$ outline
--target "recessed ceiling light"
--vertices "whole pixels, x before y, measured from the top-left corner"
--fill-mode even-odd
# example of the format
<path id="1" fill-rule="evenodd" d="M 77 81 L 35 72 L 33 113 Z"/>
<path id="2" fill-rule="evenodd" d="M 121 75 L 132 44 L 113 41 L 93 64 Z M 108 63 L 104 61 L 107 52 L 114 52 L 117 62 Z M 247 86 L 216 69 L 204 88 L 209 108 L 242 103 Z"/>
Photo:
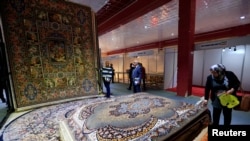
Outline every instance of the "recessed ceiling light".
<path id="1" fill-rule="evenodd" d="M 205 0 L 203 1 L 205 6 L 208 6 L 208 4 Z"/>
<path id="2" fill-rule="evenodd" d="M 241 16 L 240 18 L 241 20 L 245 19 L 245 16 Z"/>
<path id="3" fill-rule="evenodd" d="M 205 0 L 203 1 L 206 8 L 208 8 L 208 2 L 206 2 Z"/>

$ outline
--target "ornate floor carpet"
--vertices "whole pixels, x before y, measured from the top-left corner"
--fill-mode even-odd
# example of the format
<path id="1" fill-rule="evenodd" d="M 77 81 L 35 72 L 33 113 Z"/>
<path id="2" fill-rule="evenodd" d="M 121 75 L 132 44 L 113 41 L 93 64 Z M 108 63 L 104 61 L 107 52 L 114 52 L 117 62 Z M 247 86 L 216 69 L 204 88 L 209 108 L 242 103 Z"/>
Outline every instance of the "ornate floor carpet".
<path id="1" fill-rule="evenodd" d="M 200 113 L 204 107 L 200 104 L 194 104 L 173 100 L 163 97 L 153 95 L 146 93 L 137 93 L 132 95 L 113 97 L 109 99 L 102 97 L 80 100 L 46 107 L 34 110 L 23 115 L 6 125 L 0 130 L 1 132 L 0 140 L 7 141 L 60 141 L 59 123 L 64 122 L 73 139 L 77 141 L 94 141 L 127 140 L 142 141 L 156 139 L 162 136 L 168 136 L 179 129 L 190 121 Z"/>

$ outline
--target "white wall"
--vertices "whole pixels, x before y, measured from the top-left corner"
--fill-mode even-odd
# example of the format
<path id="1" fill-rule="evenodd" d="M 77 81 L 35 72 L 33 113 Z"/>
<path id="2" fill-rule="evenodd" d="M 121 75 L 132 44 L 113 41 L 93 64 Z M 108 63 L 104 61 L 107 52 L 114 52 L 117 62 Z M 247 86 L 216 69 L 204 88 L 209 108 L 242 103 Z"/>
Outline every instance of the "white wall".
<path id="1" fill-rule="evenodd" d="M 242 88 L 245 90 L 250 91 L 250 73 L 249 75 L 250 71 L 250 44 L 249 44 L 245 46 L 245 54 L 243 62 L 244 63 L 243 68 L 241 81 L 242 83 Z"/>
<path id="2" fill-rule="evenodd" d="M 165 63 L 164 65 L 165 60 L 164 58 L 165 58 L 164 50 L 162 50 L 158 51 L 158 54 L 156 56 L 156 73 L 162 73 L 163 75 L 164 71 L 164 69 Z"/>
<path id="3" fill-rule="evenodd" d="M 222 51 L 222 64 L 224 64 L 225 65 L 227 70 L 232 70 L 241 81 L 243 68 L 244 62 L 245 50 L 245 46 L 243 45 L 241 45 L 236 47 L 237 50 L 235 51 L 234 52 L 232 47 L 230 51 L 227 47 L 223 53 Z"/>
<path id="4" fill-rule="evenodd" d="M 238 45 L 236 46 L 236 51 L 234 51 L 234 47 L 230 49 L 229 51 L 229 47 L 226 47 L 224 52 L 223 48 L 213 49 L 200 50 L 194 51 L 194 55 L 193 76 L 193 85 L 204 86 L 205 86 L 206 81 L 206 77 L 210 74 L 209 68 L 214 64 L 216 64 L 220 63 L 224 64 L 227 70 L 233 71 L 242 83 L 243 90 L 250 91 L 250 75 L 248 74 L 250 71 L 250 45 Z"/>
<path id="5" fill-rule="evenodd" d="M 250 71 L 250 44 L 245 45 L 239 45 L 232 47 L 230 52 L 229 47 L 226 47 L 224 52 L 222 51 L 224 47 L 222 48 L 208 48 L 194 51 L 193 76 L 193 85 L 200 86 L 205 86 L 207 76 L 210 74 L 209 68 L 214 64 L 222 63 L 226 66 L 227 70 L 231 70 L 235 73 L 242 83 L 243 90 L 250 91 L 250 75 L 248 74 Z M 153 54 L 148 55 L 144 56 L 139 56 L 139 58 L 135 58 L 134 56 L 128 56 L 127 54 L 121 55 L 121 57 L 112 60 L 108 60 L 114 65 L 116 72 L 126 72 L 127 69 L 129 69 L 129 64 L 137 60 L 143 64 L 146 70 L 146 73 L 164 73 L 164 89 L 175 87 L 177 86 L 177 58 L 178 60 L 177 53 L 177 47 L 173 47 L 171 48 L 165 48 L 163 51 L 155 49 Z M 237 42 L 237 40 L 232 40 L 232 44 Z M 236 51 L 233 51 L 234 47 L 236 47 Z"/>
<path id="6" fill-rule="evenodd" d="M 165 56 L 164 60 L 165 62 L 164 67 L 165 65 L 164 70 L 164 89 L 172 88 L 177 86 L 177 49 L 175 48 L 166 48 L 165 51 Z"/>
<path id="7" fill-rule="evenodd" d="M 146 73 L 163 73 L 164 71 L 164 52 L 159 52 L 158 49 L 156 49 L 152 51 L 149 52 L 153 54 L 151 54 L 139 56 L 132 56 L 133 54 L 135 55 L 139 55 L 135 53 L 126 54 L 124 57 L 124 71 L 125 71 L 130 68 L 129 67 L 130 63 L 132 63 L 136 60 L 142 63 L 145 68 Z"/>
<path id="8" fill-rule="evenodd" d="M 203 71 L 203 76 L 198 76 L 201 77 L 202 77 L 202 86 L 205 86 L 207 76 L 211 73 L 210 72 L 209 70 L 212 65 L 216 64 L 221 63 L 221 57 L 222 49 L 212 49 L 210 50 L 205 50 L 204 54 Z M 197 68 L 200 69 L 200 67 Z"/>
<path id="9" fill-rule="evenodd" d="M 203 81 L 203 77 L 196 77 L 199 76 L 203 76 L 204 70 L 204 51 L 202 50 L 200 51 L 196 51 L 194 52 L 193 67 L 193 85 L 201 85 Z"/>
<path id="10" fill-rule="evenodd" d="M 150 73 L 154 73 L 157 72 L 157 68 L 156 57 L 155 55 L 151 55 L 150 57 L 149 55 L 147 60 L 151 60 L 146 62 L 148 62 L 148 66 L 146 66 L 144 65 L 146 69 L 146 72 Z"/>

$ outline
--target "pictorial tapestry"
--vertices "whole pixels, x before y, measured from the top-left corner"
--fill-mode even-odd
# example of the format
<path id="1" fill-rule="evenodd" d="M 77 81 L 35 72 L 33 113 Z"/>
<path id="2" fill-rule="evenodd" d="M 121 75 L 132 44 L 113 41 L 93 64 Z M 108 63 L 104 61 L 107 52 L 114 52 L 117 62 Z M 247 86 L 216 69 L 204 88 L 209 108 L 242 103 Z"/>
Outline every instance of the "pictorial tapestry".
<path id="1" fill-rule="evenodd" d="M 6 0 L 2 2 L 3 23 L 7 49 L 14 91 L 14 96 L 17 108 L 24 107 L 67 99 L 98 94 L 97 89 L 97 77 L 98 73 L 96 69 L 98 50 L 95 45 L 94 26 L 91 8 L 60 0 Z"/>

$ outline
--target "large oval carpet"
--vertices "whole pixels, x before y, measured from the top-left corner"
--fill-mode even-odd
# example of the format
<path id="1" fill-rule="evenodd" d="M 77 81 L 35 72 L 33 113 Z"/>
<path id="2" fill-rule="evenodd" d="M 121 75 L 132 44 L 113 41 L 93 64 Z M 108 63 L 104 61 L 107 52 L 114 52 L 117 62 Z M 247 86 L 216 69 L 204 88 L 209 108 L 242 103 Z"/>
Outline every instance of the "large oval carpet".
<path id="1" fill-rule="evenodd" d="M 27 113 L 19 117 L 5 126 L 1 131 L 1 139 L 4 141 L 33 141 L 60 141 L 59 123 L 64 122 L 67 126 L 68 131 L 74 140 L 79 141 L 90 140 L 88 141 L 103 140 L 148 140 L 162 136 L 166 136 L 176 131 L 195 117 L 201 112 L 202 105 L 196 105 L 184 102 L 182 102 L 146 93 L 138 93 L 125 96 L 114 97 L 107 99 L 102 97 L 69 102 L 37 109 Z"/>

